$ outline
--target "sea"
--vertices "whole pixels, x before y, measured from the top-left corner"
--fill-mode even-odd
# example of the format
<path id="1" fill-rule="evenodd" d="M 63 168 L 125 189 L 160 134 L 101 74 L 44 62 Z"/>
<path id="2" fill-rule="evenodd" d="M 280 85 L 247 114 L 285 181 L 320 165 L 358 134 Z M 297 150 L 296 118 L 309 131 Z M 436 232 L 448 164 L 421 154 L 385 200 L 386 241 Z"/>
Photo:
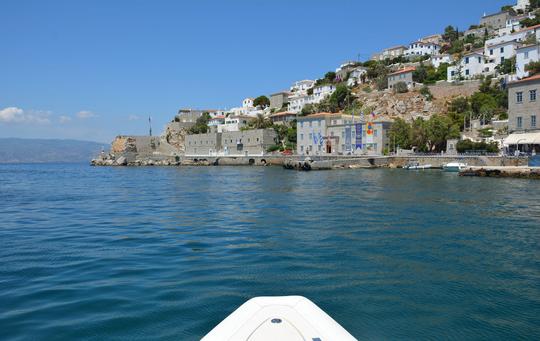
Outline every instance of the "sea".
<path id="1" fill-rule="evenodd" d="M 198 340 L 245 301 L 256 296 L 302 295 L 313 301 L 359 340 L 540 340 L 540 180 L 461 177 L 437 170 L 373 169 L 299 172 L 273 167 L 92 167 L 85 164 L 0 164 L 0 340 Z"/>

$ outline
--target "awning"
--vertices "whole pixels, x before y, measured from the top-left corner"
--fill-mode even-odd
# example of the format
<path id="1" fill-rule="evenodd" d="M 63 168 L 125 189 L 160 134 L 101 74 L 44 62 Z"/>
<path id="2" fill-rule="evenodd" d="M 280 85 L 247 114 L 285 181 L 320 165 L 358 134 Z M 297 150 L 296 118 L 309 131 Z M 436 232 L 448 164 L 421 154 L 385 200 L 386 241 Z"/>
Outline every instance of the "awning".
<path id="1" fill-rule="evenodd" d="M 519 133 L 511 134 L 506 138 L 504 140 L 504 145 L 515 145 L 520 144 L 518 145 L 531 144 L 540 144 L 540 130 L 539 132 L 529 133 Z"/>

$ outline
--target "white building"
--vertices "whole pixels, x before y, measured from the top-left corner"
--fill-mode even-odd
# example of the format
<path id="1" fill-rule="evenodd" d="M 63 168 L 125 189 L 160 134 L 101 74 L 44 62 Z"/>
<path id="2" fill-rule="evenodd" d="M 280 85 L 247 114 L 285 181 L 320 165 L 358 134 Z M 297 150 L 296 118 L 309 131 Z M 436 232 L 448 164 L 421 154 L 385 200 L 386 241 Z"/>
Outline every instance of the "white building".
<path id="1" fill-rule="evenodd" d="M 336 89 L 335 85 L 331 84 L 322 85 L 313 87 L 313 91 L 311 94 L 305 93 L 296 93 L 289 97 L 288 111 L 293 113 L 297 113 L 301 111 L 305 105 L 310 104 L 318 104 L 327 97 L 331 95 Z"/>
<path id="2" fill-rule="evenodd" d="M 516 53 L 516 49 L 521 44 L 516 41 L 507 41 L 509 42 L 504 42 L 492 45 L 486 43 L 485 47 L 484 54 L 488 59 L 488 63 L 501 64 L 505 61 L 504 60 L 512 58 Z"/>
<path id="3" fill-rule="evenodd" d="M 217 126 L 217 133 L 227 132 L 231 132 L 240 131 L 242 127 L 248 126 L 249 121 L 253 120 L 253 116 L 237 115 L 231 115 L 228 117 L 224 118 L 224 123 L 212 124 Z M 210 127 L 210 122 L 209 125 Z"/>
<path id="4" fill-rule="evenodd" d="M 310 103 L 310 99 L 311 95 L 299 93 L 297 94 L 295 93 L 289 97 L 288 111 L 293 113 L 297 113 L 301 111 L 305 105 Z"/>
<path id="5" fill-rule="evenodd" d="M 431 64 L 436 68 L 438 68 L 442 63 L 446 63 L 449 64 L 453 62 L 453 59 L 451 55 L 449 54 L 436 54 L 438 55 L 433 55 L 430 60 Z"/>
<path id="6" fill-rule="evenodd" d="M 311 80 L 303 80 L 295 82 L 292 86 L 291 85 L 290 91 L 294 93 L 300 93 L 304 94 L 308 92 L 306 91 L 311 88 L 315 85 L 315 81 Z"/>
<path id="7" fill-rule="evenodd" d="M 516 76 L 520 79 L 525 78 L 529 76 L 529 72 L 525 70 L 526 65 L 532 62 L 538 62 L 540 59 L 540 44 L 537 44 L 525 46 L 516 49 Z"/>
<path id="8" fill-rule="evenodd" d="M 410 43 L 408 48 L 404 53 L 405 56 L 413 57 L 416 56 L 433 55 L 439 53 L 440 47 L 438 44 L 430 43 L 426 43 L 419 41 L 415 41 L 417 42 Z"/>
<path id="9" fill-rule="evenodd" d="M 465 79 L 471 79 L 477 76 L 484 75 L 492 74 L 496 65 L 492 63 L 488 63 L 487 59 L 482 52 L 478 51 L 473 51 L 463 56 L 461 60 L 455 65 L 448 67 L 447 74 L 447 78 L 449 82 L 456 80 Z"/>
<path id="10" fill-rule="evenodd" d="M 253 105 L 254 99 L 252 98 L 247 98 L 243 100 L 242 105 L 243 108 L 251 108 L 255 107 Z"/>
<path id="11" fill-rule="evenodd" d="M 513 9 L 517 11 L 520 10 L 521 10 L 525 11 L 528 6 L 530 5 L 530 1 L 528 0 L 517 0 L 517 3 L 514 7 L 513 5 Z"/>
<path id="12" fill-rule="evenodd" d="M 361 84 L 364 83 L 365 79 L 366 79 L 367 69 L 363 67 L 357 67 L 351 72 L 347 81 L 347 86 L 351 87 L 357 84 Z"/>
<path id="13" fill-rule="evenodd" d="M 400 46 L 396 46 L 385 49 L 382 52 L 382 59 L 393 59 L 403 55 L 407 49 L 407 47 L 399 45 Z"/>

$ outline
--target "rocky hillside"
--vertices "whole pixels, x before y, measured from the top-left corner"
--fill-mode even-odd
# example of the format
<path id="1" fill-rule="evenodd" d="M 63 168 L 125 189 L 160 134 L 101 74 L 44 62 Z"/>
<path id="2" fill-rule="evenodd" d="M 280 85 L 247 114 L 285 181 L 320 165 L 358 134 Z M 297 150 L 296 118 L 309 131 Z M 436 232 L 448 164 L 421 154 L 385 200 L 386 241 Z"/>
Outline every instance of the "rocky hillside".
<path id="1" fill-rule="evenodd" d="M 456 85 L 445 83 L 429 86 L 431 92 L 434 97 L 431 101 L 427 100 L 425 96 L 419 93 L 419 87 L 406 93 L 394 93 L 390 90 L 366 92 L 360 88 L 355 89 L 353 92 L 364 105 L 374 111 L 378 118 L 386 118 L 390 119 L 401 118 L 406 120 L 410 120 L 417 117 L 423 117 L 428 118 L 434 114 L 446 113 L 449 102 L 453 99 L 460 96 L 469 96 L 478 90 L 479 82 L 474 81 Z"/>

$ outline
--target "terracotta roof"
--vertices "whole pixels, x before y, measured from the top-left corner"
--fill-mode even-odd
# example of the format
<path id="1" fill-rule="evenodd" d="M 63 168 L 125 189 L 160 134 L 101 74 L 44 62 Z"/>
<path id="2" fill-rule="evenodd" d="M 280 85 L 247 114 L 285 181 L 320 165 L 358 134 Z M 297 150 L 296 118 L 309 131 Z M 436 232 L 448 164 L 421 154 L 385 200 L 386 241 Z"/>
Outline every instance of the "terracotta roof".
<path id="1" fill-rule="evenodd" d="M 540 74 L 537 74 L 530 77 L 519 80 L 518 81 L 510 82 L 509 85 L 518 84 L 516 83 L 521 83 L 529 81 L 535 81 L 540 80 Z"/>
<path id="2" fill-rule="evenodd" d="M 303 116 L 299 117 L 299 119 L 317 118 L 320 117 L 331 116 L 342 115 L 342 113 L 336 113 L 320 112 L 322 113 L 309 114 L 311 115 Z"/>
<path id="3" fill-rule="evenodd" d="M 412 66 L 414 67 L 409 67 L 399 70 L 395 72 L 390 73 L 389 75 L 395 75 L 405 73 L 412 72 L 416 70 L 416 67 Z"/>
<path id="4" fill-rule="evenodd" d="M 532 47 L 540 45 L 537 43 L 534 44 L 532 44 L 524 45 L 520 47 L 516 48 L 516 50 L 518 50 Z"/>
<path id="5" fill-rule="evenodd" d="M 280 113 L 276 113 L 269 116 L 272 117 L 277 117 L 281 116 L 294 115 L 296 116 L 296 114 L 292 112 L 278 112 Z"/>
<path id="6" fill-rule="evenodd" d="M 540 24 L 539 24 L 529 27 L 524 28 L 517 32 L 521 32 L 535 29 L 540 28 Z"/>
<path id="7" fill-rule="evenodd" d="M 210 120 L 215 119 L 222 119 L 226 117 L 224 116 L 220 115 L 222 116 L 216 116 L 212 118 L 210 118 Z"/>

